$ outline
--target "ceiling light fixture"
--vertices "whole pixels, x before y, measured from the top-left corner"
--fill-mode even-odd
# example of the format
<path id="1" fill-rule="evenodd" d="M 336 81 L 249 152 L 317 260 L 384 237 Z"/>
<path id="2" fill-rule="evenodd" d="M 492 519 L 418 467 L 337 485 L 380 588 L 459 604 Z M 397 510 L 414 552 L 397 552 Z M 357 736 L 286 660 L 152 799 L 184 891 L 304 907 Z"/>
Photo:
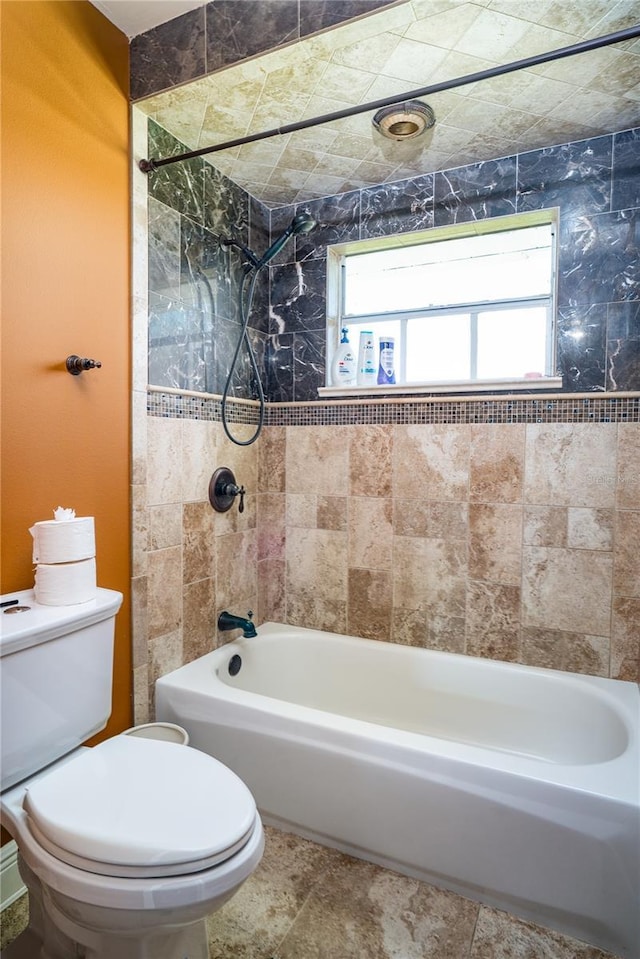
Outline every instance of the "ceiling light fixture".
<path id="1" fill-rule="evenodd" d="M 398 141 L 408 140 L 419 136 L 435 125 L 435 113 L 430 106 L 418 100 L 410 100 L 401 103 L 385 107 L 376 112 L 372 119 L 373 126 L 386 138 Z"/>

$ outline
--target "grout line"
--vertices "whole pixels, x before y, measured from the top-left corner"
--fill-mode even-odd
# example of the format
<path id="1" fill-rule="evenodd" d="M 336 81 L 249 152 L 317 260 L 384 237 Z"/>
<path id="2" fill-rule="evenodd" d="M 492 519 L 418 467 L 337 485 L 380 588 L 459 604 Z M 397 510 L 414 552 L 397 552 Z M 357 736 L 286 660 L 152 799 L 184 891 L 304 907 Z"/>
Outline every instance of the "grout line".
<path id="1" fill-rule="evenodd" d="M 470 938 L 468 955 L 468 959 L 472 959 L 473 955 L 474 944 L 481 910 L 483 908 L 482 903 L 478 902 L 477 907 L 476 916 L 472 933 Z"/>

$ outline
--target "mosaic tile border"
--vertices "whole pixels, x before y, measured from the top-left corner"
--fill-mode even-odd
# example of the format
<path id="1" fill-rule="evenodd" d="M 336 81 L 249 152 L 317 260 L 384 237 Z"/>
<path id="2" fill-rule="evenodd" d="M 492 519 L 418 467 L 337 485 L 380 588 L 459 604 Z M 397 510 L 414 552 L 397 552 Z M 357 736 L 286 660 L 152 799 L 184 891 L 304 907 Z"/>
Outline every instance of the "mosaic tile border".
<path id="1" fill-rule="evenodd" d="M 153 390 L 147 390 L 147 415 L 165 418 L 199 420 L 217 422 L 222 422 L 221 405 L 221 398 L 204 395 L 160 392 Z M 227 421 L 237 423 L 256 424 L 258 420 L 258 409 L 256 405 L 238 402 L 230 399 L 227 406 Z"/>
<path id="2" fill-rule="evenodd" d="M 410 425 L 434 424 L 601 423 L 640 423 L 640 394 L 620 397 L 598 396 L 499 398 L 478 398 L 459 400 L 433 400 L 379 401 L 278 404 L 266 404 L 265 426 Z M 152 416 L 221 422 L 221 400 L 217 397 L 187 395 L 149 391 L 147 395 L 147 413 Z M 229 400 L 227 418 L 230 422 L 254 424 L 258 421 L 258 407 Z"/>

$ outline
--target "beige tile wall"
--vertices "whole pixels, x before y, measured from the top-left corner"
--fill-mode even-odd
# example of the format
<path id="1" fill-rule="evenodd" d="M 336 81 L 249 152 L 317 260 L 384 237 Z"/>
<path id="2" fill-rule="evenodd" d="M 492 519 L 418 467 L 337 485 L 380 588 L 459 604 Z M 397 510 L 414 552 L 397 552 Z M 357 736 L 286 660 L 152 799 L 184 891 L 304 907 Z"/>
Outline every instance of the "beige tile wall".
<path id="1" fill-rule="evenodd" d="M 640 483 L 636 465 L 640 460 L 640 426 L 623 424 L 481 425 L 298 427 L 271 429 L 269 457 L 285 465 L 277 470 L 278 481 L 268 491 L 270 513 L 285 517 L 286 537 L 279 526 L 280 558 L 272 552 L 260 575 L 262 593 L 283 594 L 271 581 L 284 576 L 286 622 L 423 646 L 560 669 L 637 680 L 640 638 L 640 569 L 636 552 L 640 539 Z"/>
<path id="2" fill-rule="evenodd" d="M 152 715 L 154 679 L 230 638 L 216 631 L 217 616 L 224 607 L 242 615 L 252 608 L 257 623 L 271 620 L 467 654 L 636 681 L 640 679 L 640 565 L 636 556 L 640 539 L 640 426 L 628 424 L 470 425 L 266 427 L 255 446 L 232 446 L 217 423 L 148 417 L 146 483 L 135 487 L 134 567 L 136 722 Z M 245 512 L 214 513 L 208 502 L 208 483 L 214 469 L 228 465 L 248 491 Z"/>
<path id="3" fill-rule="evenodd" d="M 147 480 L 134 487 L 134 577 L 133 585 L 135 722 L 144 722 L 153 717 L 153 691 L 156 678 L 208 652 L 218 644 L 217 617 L 225 607 L 241 615 L 258 610 L 257 447 L 239 447 L 229 443 L 219 423 L 149 416 L 146 420 L 147 445 L 146 462 L 137 472 Z M 214 471 L 222 465 L 233 470 L 237 482 L 249 491 L 242 515 L 236 504 L 226 513 L 215 513 L 208 500 L 209 481 Z M 233 429 L 241 439 L 253 429 L 236 425 Z"/>

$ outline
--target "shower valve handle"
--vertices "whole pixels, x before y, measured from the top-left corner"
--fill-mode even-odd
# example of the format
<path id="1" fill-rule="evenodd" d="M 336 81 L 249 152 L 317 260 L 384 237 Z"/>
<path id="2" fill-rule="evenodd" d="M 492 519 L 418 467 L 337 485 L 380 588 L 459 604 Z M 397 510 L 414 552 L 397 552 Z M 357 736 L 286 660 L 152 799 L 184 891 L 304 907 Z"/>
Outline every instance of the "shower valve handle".
<path id="1" fill-rule="evenodd" d="M 238 486 L 232 482 L 226 485 L 223 491 L 223 495 L 234 497 L 239 496 L 239 511 L 241 514 L 244 510 L 244 502 L 245 490 L 244 486 Z"/>
<path id="2" fill-rule="evenodd" d="M 231 508 L 235 498 L 239 496 L 239 513 L 244 512 L 244 497 L 246 492 L 245 487 L 237 484 L 233 473 L 229 468 L 221 467 L 214 472 L 209 485 L 209 500 L 213 508 L 219 512 L 225 512 Z"/>

